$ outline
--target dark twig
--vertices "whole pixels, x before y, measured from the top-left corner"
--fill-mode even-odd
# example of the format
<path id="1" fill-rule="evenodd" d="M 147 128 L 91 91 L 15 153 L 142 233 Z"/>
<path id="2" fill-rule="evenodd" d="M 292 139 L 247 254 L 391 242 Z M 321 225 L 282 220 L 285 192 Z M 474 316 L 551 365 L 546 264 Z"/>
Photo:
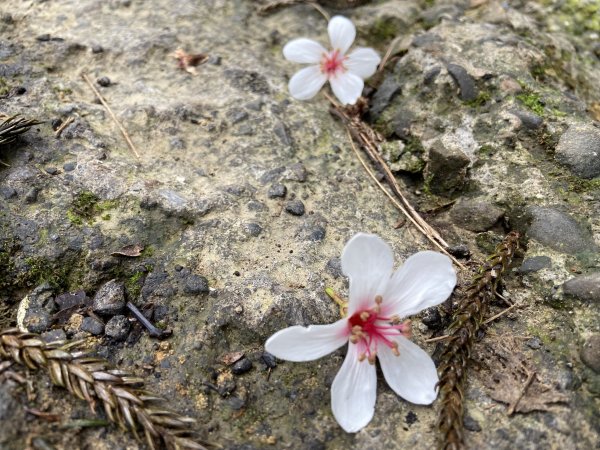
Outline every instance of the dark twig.
<path id="1" fill-rule="evenodd" d="M 438 425 L 441 435 L 440 449 L 447 450 L 460 450 L 465 449 L 463 427 L 464 389 L 467 377 L 467 365 L 469 361 L 473 344 L 478 331 L 484 323 L 488 310 L 489 303 L 494 297 L 502 274 L 507 270 L 518 247 L 519 233 L 511 232 L 506 237 L 502 243 L 497 246 L 495 252 L 482 266 L 479 272 L 472 281 L 453 315 L 453 321 L 449 328 L 448 342 L 441 356 L 438 371 L 440 375 L 439 388 L 441 399 L 441 405 Z"/>
<path id="2" fill-rule="evenodd" d="M 166 338 L 172 335 L 172 330 L 162 330 L 154 326 L 141 312 L 137 307 L 130 302 L 127 302 L 126 307 L 147 330 L 150 336 L 161 339 Z"/>

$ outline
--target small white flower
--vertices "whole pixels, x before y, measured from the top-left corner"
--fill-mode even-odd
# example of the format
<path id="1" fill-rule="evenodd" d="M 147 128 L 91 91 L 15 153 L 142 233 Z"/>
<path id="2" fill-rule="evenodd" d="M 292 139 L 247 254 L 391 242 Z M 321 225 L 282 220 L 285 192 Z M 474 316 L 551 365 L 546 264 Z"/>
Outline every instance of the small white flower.
<path id="1" fill-rule="evenodd" d="M 307 100 L 315 96 L 327 80 L 330 82 L 333 92 L 343 105 L 355 103 L 361 94 L 364 85 L 363 80 L 374 74 L 380 61 L 379 55 L 372 48 L 357 48 L 346 55 L 356 36 L 356 29 L 350 20 L 342 16 L 335 16 L 329 21 L 328 30 L 332 50 L 328 51 L 318 43 L 312 40 L 303 38 L 293 40 L 283 47 L 283 54 L 287 60 L 299 63 L 307 63 L 312 65 L 297 72 L 289 81 L 289 90 L 292 96 L 299 100 Z"/>
<path id="2" fill-rule="evenodd" d="M 373 416 L 376 397 L 376 369 L 374 364 L 377 357 L 388 385 L 400 396 L 414 404 L 431 404 L 437 396 L 436 386 L 438 377 L 434 363 L 427 353 L 409 340 L 410 330 L 409 322 L 400 323 L 400 319 L 440 303 L 447 299 L 456 284 L 456 274 L 448 257 L 434 251 L 423 251 L 413 255 L 394 273 L 392 249 L 378 236 L 358 233 L 345 245 L 341 260 L 343 273 L 350 279 L 347 317 L 329 325 L 293 326 L 279 331 L 269 338 L 265 344 L 266 350 L 281 359 L 292 361 L 308 361 L 323 357 L 349 342 L 346 358 L 331 387 L 331 399 L 333 415 L 346 432 L 357 432 L 369 423 Z"/>

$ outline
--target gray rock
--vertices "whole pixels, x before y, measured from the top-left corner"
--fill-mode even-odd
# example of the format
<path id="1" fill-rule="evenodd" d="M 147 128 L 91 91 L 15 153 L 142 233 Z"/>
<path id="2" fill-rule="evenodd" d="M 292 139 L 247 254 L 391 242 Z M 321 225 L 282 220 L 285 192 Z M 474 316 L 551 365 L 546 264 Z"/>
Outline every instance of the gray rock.
<path id="1" fill-rule="evenodd" d="M 375 93 L 371 102 L 371 106 L 368 114 L 374 119 L 378 118 L 381 114 L 390 104 L 395 97 L 401 92 L 402 86 L 392 77 L 387 77 Z"/>
<path id="2" fill-rule="evenodd" d="M 97 292 L 93 300 L 93 311 L 99 314 L 112 315 L 120 313 L 125 306 L 124 285 L 116 280 L 111 280 L 102 286 Z"/>
<path id="3" fill-rule="evenodd" d="M 40 190 L 38 187 L 31 187 L 27 192 L 25 196 L 25 202 L 31 204 L 31 203 L 35 203 L 37 201 Z"/>
<path id="4" fill-rule="evenodd" d="M 523 127 L 527 129 L 534 130 L 539 128 L 543 123 L 543 119 L 535 114 L 531 112 L 519 110 L 515 110 L 510 112 L 517 117 L 518 117 Z"/>
<path id="5" fill-rule="evenodd" d="M 560 163 L 565 165 L 576 175 L 582 178 L 592 178 L 600 176 L 600 130 L 592 125 L 584 124 L 586 125 L 573 125 L 562 135 L 556 148 L 556 158 Z"/>
<path id="6" fill-rule="evenodd" d="M 527 274 L 531 273 L 536 272 L 545 268 L 551 268 L 552 261 L 549 257 L 545 256 L 536 256 L 524 259 L 523 263 L 519 269 L 519 273 L 523 274 Z"/>
<path id="7" fill-rule="evenodd" d="M 29 332 L 34 333 L 41 333 L 45 331 L 50 327 L 51 323 L 51 316 L 50 312 L 45 309 L 41 307 L 35 306 L 30 306 L 27 311 L 23 320 L 23 324 Z"/>
<path id="8" fill-rule="evenodd" d="M 251 361 L 247 358 L 243 358 L 238 361 L 232 366 L 232 373 L 236 375 L 239 375 L 247 372 L 251 370 L 253 365 Z"/>
<path id="9" fill-rule="evenodd" d="M 305 214 L 305 207 L 302 201 L 297 199 L 295 200 L 291 200 L 286 203 L 285 207 L 285 211 L 289 213 L 290 214 L 297 216 L 301 216 Z"/>
<path id="10" fill-rule="evenodd" d="M 439 194 L 448 194 L 461 189 L 465 182 L 468 167 L 470 163 L 469 157 L 463 152 L 457 148 L 443 145 L 439 140 L 433 143 L 429 151 L 429 159 L 425 169 L 424 175 L 432 192 Z"/>
<path id="11" fill-rule="evenodd" d="M 341 259 L 338 257 L 332 257 L 327 263 L 325 267 L 326 272 L 328 273 L 335 278 L 340 278 L 343 274 L 341 266 Z"/>
<path id="12" fill-rule="evenodd" d="M 95 336 L 101 335 L 104 333 L 105 327 L 104 323 L 92 317 L 85 317 L 82 322 L 79 330 L 87 332 Z"/>
<path id="13" fill-rule="evenodd" d="M 271 185 L 268 191 L 267 196 L 270 198 L 283 198 L 287 195 L 287 190 L 286 186 L 280 183 L 276 183 L 272 185 Z"/>
<path id="14" fill-rule="evenodd" d="M 59 328 L 59 329 L 50 330 L 50 331 L 41 334 L 41 336 L 40 336 L 44 342 L 48 343 L 67 340 L 67 338 L 66 334 L 64 330 Z"/>
<path id="15" fill-rule="evenodd" d="M 129 332 L 130 326 L 128 319 L 122 315 L 116 315 L 107 322 L 105 326 L 105 335 L 115 340 L 120 341 L 125 340 Z"/>
<path id="16" fill-rule="evenodd" d="M 196 295 L 210 292 L 209 289 L 208 281 L 205 277 L 195 274 L 190 274 L 185 280 L 184 288 L 184 292 L 188 294 L 192 294 Z"/>
<path id="17" fill-rule="evenodd" d="M 166 271 L 156 270 L 150 273 L 149 273 L 144 282 L 141 292 L 142 298 L 146 300 L 155 292 L 160 290 L 162 285 L 167 283 L 168 275 Z"/>
<path id="18" fill-rule="evenodd" d="M 600 272 L 595 272 L 590 274 L 578 276 L 567 281 L 562 285 L 564 293 L 575 297 L 587 302 L 591 302 L 600 303 Z"/>
<path id="19" fill-rule="evenodd" d="M 288 146 L 292 145 L 293 143 L 292 137 L 290 135 L 286 125 L 282 122 L 277 122 L 273 128 L 273 131 L 283 145 Z"/>
<path id="20" fill-rule="evenodd" d="M 17 191 L 13 188 L 9 186 L 1 186 L 0 189 L 0 194 L 3 198 L 7 200 L 13 198 L 17 196 Z"/>
<path id="21" fill-rule="evenodd" d="M 471 231 L 478 232 L 486 231 L 493 227 L 504 215 L 504 211 L 487 201 L 474 199 L 462 199 L 454 205 L 450 213 L 453 220 L 460 227 Z"/>
<path id="22" fill-rule="evenodd" d="M 437 307 L 432 307 L 427 309 L 421 313 L 422 318 L 422 322 L 431 330 L 435 330 L 439 329 L 442 325 L 442 319 Z"/>
<path id="23" fill-rule="evenodd" d="M 590 336 L 583 345 L 580 354 L 581 359 L 586 365 L 592 369 L 597 373 L 600 374 L 600 334 L 595 334 Z"/>
<path id="24" fill-rule="evenodd" d="M 528 210 L 532 218 L 531 224 L 527 232 L 528 236 L 553 249 L 564 253 L 573 254 L 596 248 L 590 233 L 585 229 L 571 216 L 555 208 L 534 206 L 529 208 Z"/>
<path id="25" fill-rule="evenodd" d="M 244 233 L 250 236 L 256 237 L 259 236 L 262 231 L 262 227 L 259 224 L 255 223 L 246 223 L 244 224 L 243 225 L 243 229 Z"/>
<path id="26" fill-rule="evenodd" d="M 66 170 L 64 171 L 69 172 L 75 170 L 76 166 L 77 166 L 75 162 L 68 162 L 63 165 L 63 170 Z"/>
<path id="27" fill-rule="evenodd" d="M 460 91 L 460 99 L 464 101 L 471 101 L 477 98 L 478 92 L 477 88 L 475 84 L 474 80 L 462 66 L 455 64 L 447 64 L 447 70 L 454 80 L 458 86 Z"/>
<path id="28" fill-rule="evenodd" d="M 285 179 L 292 181 L 305 182 L 307 177 L 307 171 L 305 167 L 302 163 L 296 163 L 288 167 L 284 174 Z"/>

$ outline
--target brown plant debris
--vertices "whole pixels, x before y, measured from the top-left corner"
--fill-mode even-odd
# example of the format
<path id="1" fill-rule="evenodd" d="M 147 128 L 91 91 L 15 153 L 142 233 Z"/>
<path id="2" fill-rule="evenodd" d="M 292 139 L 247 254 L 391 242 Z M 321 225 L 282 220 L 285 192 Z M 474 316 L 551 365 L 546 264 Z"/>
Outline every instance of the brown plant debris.
<path id="1" fill-rule="evenodd" d="M 550 411 L 553 405 L 568 402 L 568 397 L 552 386 L 542 383 L 539 374 L 532 368 L 529 359 L 519 348 L 515 341 L 508 336 L 502 336 L 490 343 L 483 344 L 477 353 L 477 359 L 480 365 L 489 371 L 489 375 L 481 378 L 491 398 L 508 405 L 507 412 L 509 416 L 516 412 L 525 413 L 536 411 Z"/>
<path id="2" fill-rule="evenodd" d="M 441 402 L 439 418 L 437 426 L 441 434 L 440 448 L 444 450 L 457 450 L 465 448 L 463 430 L 464 389 L 467 377 L 467 368 L 475 338 L 486 317 L 490 300 L 494 298 L 498 284 L 502 275 L 509 266 L 518 247 L 519 233 L 511 232 L 506 237 L 503 242 L 496 247 L 495 251 L 481 267 L 466 290 L 453 315 L 453 321 L 449 328 L 447 344 L 441 356 L 438 371 L 440 376 L 439 387 Z"/>
<path id="3" fill-rule="evenodd" d="M 127 245 L 116 251 L 111 253 L 111 256 L 118 256 L 137 257 L 141 256 L 143 249 L 144 251 L 144 246 L 140 244 L 130 244 L 132 245 Z"/>
<path id="4" fill-rule="evenodd" d="M 150 449 L 160 448 L 206 450 L 191 427 L 196 421 L 192 418 L 183 416 L 162 407 L 164 400 L 144 389 L 143 380 L 122 370 L 111 368 L 107 361 L 90 355 L 88 351 L 78 350 L 83 341 L 45 343 L 37 335 L 21 332 L 16 328 L 0 331 L 0 360 L 12 361 L 25 366 L 31 370 L 46 370 L 53 384 L 64 388 L 77 398 L 87 401 L 94 413 L 97 403 L 101 404 L 108 419 L 119 426 L 122 430 L 129 430 L 139 441 L 141 431 Z"/>
<path id="5" fill-rule="evenodd" d="M 17 116 L 19 115 L 11 116 L 3 116 L 4 120 L 0 124 L 0 145 L 10 143 L 15 141 L 18 135 L 22 134 L 29 130 L 33 126 L 43 123 L 33 119 L 27 119 Z"/>
<path id="6" fill-rule="evenodd" d="M 173 57 L 177 59 L 179 68 L 195 76 L 197 72 L 195 67 L 204 63 L 209 59 L 208 55 L 202 53 L 196 54 L 190 54 L 183 50 L 184 49 L 179 48 L 173 53 Z"/>

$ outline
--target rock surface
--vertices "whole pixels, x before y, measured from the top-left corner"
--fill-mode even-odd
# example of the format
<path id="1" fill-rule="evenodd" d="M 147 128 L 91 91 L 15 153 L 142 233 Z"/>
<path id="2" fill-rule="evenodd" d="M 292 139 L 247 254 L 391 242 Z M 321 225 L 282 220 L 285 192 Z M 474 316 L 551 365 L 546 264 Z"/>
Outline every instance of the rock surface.
<path id="1" fill-rule="evenodd" d="M 329 113 L 329 103 L 321 94 L 304 103 L 289 97 L 288 79 L 301 67 L 282 58 L 282 48 L 291 38 L 308 37 L 327 43 L 326 21 L 311 5 L 296 4 L 259 13 L 256 0 L 100 1 L 55 0 L 51 2 L 0 2 L 0 112 L 43 120 L 12 144 L 0 146 L 0 204 L 0 324 L 11 327 L 22 299 L 45 282 L 50 287 L 45 326 L 79 339 L 91 299 L 108 298 L 106 339 L 91 338 L 90 345 L 114 364 L 147 378 L 151 390 L 170 401 L 167 406 L 195 417 L 207 440 L 228 449 L 299 448 L 330 449 L 435 448 L 439 401 L 430 406 L 413 405 L 398 397 L 380 377 L 373 421 L 357 434 L 345 434 L 331 415 L 330 386 L 344 359 L 344 348 L 314 362 L 282 362 L 263 352 L 265 339 L 286 326 L 330 323 L 339 319 L 339 309 L 323 291 L 327 286 L 347 298 L 349 285 L 339 262 L 344 243 L 359 231 L 377 233 L 392 245 L 397 266 L 418 250 L 436 250 L 375 185 L 352 151 L 344 125 Z M 406 198 L 443 236 L 463 264 L 475 269 L 510 228 L 526 236 L 518 259 L 502 284 L 502 293 L 518 306 L 489 324 L 473 353 L 514 343 L 514 350 L 546 386 L 557 387 L 569 400 L 540 411 L 510 416 L 487 388 L 489 380 L 502 374 L 470 370 L 467 388 L 467 447 L 480 449 L 501 448 L 593 448 L 599 440 L 597 407 L 598 377 L 581 359 L 582 343 L 597 332 L 600 315 L 597 301 L 572 301 L 569 279 L 599 272 L 600 190 L 589 145 L 595 138 L 580 139 L 600 117 L 600 64 L 597 51 L 597 12 L 559 0 L 519 2 L 484 1 L 332 0 L 320 2 L 328 14 L 343 14 L 357 23 L 357 45 L 374 47 L 382 56 L 395 43 L 387 67 L 365 83 L 365 119 L 384 140 L 380 148 Z M 0 382 L 0 448 L 25 449 L 37 438 L 56 448 L 143 448 L 142 444 L 113 427 L 61 430 L 44 420 L 23 420 L 20 404 L 69 417 L 90 417 L 87 405 L 49 387 L 47 376 L 32 377 L 37 398 L 28 403 L 20 386 Z M 453 299 L 413 318 L 414 341 L 435 358 L 437 344 L 424 341 L 446 332 Z M 159 328 L 172 330 L 171 338 L 158 342 L 123 314 L 124 300 L 131 301 Z M 138 149 L 137 158 L 80 73 L 84 69 Z M 210 56 L 193 74 L 179 68 L 173 54 L 178 49 Z M 464 208 L 460 220 L 452 210 L 472 198 L 503 211 Z M 246 354 L 236 372 L 220 360 L 231 351 Z M 63 310 L 61 294 L 84 291 L 81 302 Z M 123 256 L 119 250 L 140 244 L 138 256 Z M 520 393 L 525 379 L 516 375 L 511 390 Z M 462 287 L 470 281 L 471 270 L 459 273 Z M 500 313 L 506 305 L 493 303 L 489 315 Z M 386 184 L 378 167 L 372 166 L 376 178 Z M 576 292 L 582 299 L 590 289 L 583 287 Z"/>
<path id="2" fill-rule="evenodd" d="M 574 174 L 583 178 L 589 178 L 600 177 L 600 129 L 590 124 L 584 125 L 571 125 L 566 132 L 562 134 L 556 148 L 556 157 L 559 162 L 569 167 Z"/>

